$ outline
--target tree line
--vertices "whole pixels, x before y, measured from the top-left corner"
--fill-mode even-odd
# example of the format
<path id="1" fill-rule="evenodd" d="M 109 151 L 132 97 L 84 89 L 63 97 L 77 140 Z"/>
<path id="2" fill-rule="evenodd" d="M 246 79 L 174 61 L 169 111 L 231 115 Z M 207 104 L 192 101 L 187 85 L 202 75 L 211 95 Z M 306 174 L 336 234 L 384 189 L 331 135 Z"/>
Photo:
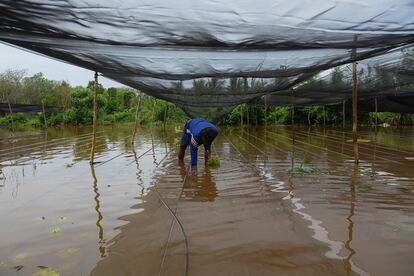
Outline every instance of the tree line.
<path id="1" fill-rule="evenodd" d="M 0 117 L 0 126 L 7 127 L 19 126 L 24 127 L 36 127 L 64 125 L 90 125 L 92 121 L 93 91 L 93 80 L 85 86 L 72 87 L 69 83 L 62 81 L 47 80 L 41 72 L 29 77 L 25 71 L 15 70 L 8 70 L 0 74 L 0 99 L 1 103 L 45 105 L 47 114 L 27 114 L 15 113 Z M 136 110 L 139 101 L 138 118 L 140 124 L 162 124 L 166 118 L 168 124 L 184 123 L 188 118 L 182 109 L 171 103 L 141 93 L 134 89 L 125 87 L 117 88 L 105 88 L 99 84 L 98 103 L 98 124 L 110 124 L 130 122 L 135 122 Z M 294 107 L 290 106 L 278 107 L 269 107 L 265 110 L 263 106 L 264 98 L 262 97 L 252 102 L 238 105 L 218 120 L 218 124 L 225 125 L 251 125 L 276 124 L 280 125 L 293 124 L 310 124 L 342 125 L 342 112 L 333 106 L 322 106 Z M 372 124 L 376 121 L 380 124 L 413 124 L 414 114 L 407 114 L 403 115 L 387 112 L 376 113 L 372 112 L 360 115 L 359 120 L 360 124 Z M 339 75 L 334 71 L 331 82 L 335 82 Z M 346 123 L 351 124 L 351 118 L 347 115 Z M 314 83 L 318 80 L 312 79 L 308 83 Z"/>

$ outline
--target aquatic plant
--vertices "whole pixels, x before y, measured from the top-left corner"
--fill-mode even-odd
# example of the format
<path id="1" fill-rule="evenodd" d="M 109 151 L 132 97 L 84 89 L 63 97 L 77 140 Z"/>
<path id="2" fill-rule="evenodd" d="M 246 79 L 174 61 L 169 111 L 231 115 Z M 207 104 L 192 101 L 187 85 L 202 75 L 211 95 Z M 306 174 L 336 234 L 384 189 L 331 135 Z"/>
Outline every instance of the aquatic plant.
<path id="1" fill-rule="evenodd" d="M 359 183 L 359 184 L 357 188 L 359 192 L 365 192 L 369 191 L 373 189 L 372 186 L 363 182 Z"/>
<path id="2" fill-rule="evenodd" d="M 316 168 L 307 167 L 303 161 L 299 167 L 294 167 L 289 170 L 290 173 L 298 173 L 303 174 L 316 173 L 320 173 L 320 170 Z"/>
<path id="3" fill-rule="evenodd" d="M 42 267 L 38 267 L 38 271 L 32 275 L 37 276 L 59 276 L 60 274 L 59 272 L 51 268 Z"/>
<path id="4" fill-rule="evenodd" d="M 220 167 L 220 160 L 218 156 L 211 156 L 208 160 L 207 165 L 211 167 Z"/>
<path id="5" fill-rule="evenodd" d="M 58 251 L 56 255 L 60 257 L 64 257 L 75 254 L 75 253 L 79 252 L 80 249 L 78 248 L 65 248 L 67 249 L 63 249 L 59 251 Z"/>

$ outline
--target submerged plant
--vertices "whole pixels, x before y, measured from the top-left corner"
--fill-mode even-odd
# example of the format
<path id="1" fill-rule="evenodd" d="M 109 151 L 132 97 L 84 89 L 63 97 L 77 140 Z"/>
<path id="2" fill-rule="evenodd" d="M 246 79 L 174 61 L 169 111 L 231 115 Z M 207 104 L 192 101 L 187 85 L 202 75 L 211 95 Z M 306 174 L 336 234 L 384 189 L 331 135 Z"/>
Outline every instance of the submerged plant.
<path id="1" fill-rule="evenodd" d="M 208 166 L 215 167 L 220 167 L 220 160 L 218 156 L 212 156 L 208 159 L 207 164 Z"/>
<path id="2" fill-rule="evenodd" d="M 316 168 L 307 167 L 303 161 L 299 167 L 294 167 L 289 170 L 290 173 L 298 173 L 303 174 L 316 173 L 320 173 L 320 170 Z"/>
<path id="3" fill-rule="evenodd" d="M 68 249 L 64 249 L 57 252 L 57 256 L 62 257 L 64 257 L 75 254 L 75 253 L 79 252 L 80 249 L 78 248 L 66 248 Z"/>
<path id="4" fill-rule="evenodd" d="M 36 276 L 59 276 L 60 274 L 59 272 L 51 268 L 38 267 L 38 271 L 32 275 Z"/>

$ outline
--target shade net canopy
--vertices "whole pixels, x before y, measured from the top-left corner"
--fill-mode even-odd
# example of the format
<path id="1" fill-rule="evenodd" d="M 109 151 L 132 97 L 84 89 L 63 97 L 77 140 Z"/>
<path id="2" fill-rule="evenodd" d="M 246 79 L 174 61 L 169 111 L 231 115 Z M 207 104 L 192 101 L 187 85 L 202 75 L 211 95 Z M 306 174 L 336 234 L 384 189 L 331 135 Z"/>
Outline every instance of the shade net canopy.
<path id="1" fill-rule="evenodd" d="M 357 79 L 358 97 L 361 103 L 368 106 L 359 105 L 359 111 L 371 112 L 374 111 L 374 99 L 377 98 L 377 104 L 381 102 L 378 111 L 385 111 L 401 113 L 414 113 L 414 107 L 411 97 L 414 97 L 414 47 L 409 46 L 391 50 L 386 54 L 380 56 L 367 59 L 358 62 L 357 69 Z M 352 70 L 350 65 L 343 65 L 325 71 L 295 86 L 288 90 L 279 91 L 267 96 L 267 104 L 271 106 L 282 106 L 289 105 L 299 107 L 340 103 L 344 101 L 351 102 L 352 93 L 351 92 L 353 80 L 352 77 Z"/>
<path id="2" fill-rule="evenodd" d="M 351 62 L 389 54 L 390 50 L 414 44 L 414 4 L 413 0 L 374 0 L 358 1 L 340 0 L 292 1 L 264 0 L 259 2 L 251 0 L 204 1 L 184 0 L 177 1 L 161 0 L 156 1 L 72 0 L 0 0 L 0 41 L 27 49 L 101 73 L 105 76 L 154 96 L 176 103 L 192 116 L 201 116 L 213 119 L 225 113 L 237 104 L 248 102 L 264 95 L 290 89 L 322 71 Z"/>

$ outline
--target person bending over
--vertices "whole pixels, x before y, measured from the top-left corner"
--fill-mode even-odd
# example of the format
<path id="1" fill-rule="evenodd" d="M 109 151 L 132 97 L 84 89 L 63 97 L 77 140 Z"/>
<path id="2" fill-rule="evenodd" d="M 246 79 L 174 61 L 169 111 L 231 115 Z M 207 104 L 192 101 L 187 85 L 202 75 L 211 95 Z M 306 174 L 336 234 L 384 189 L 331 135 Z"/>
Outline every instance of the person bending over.
<path id="1" fill-rule="evenodd" d="M 197 164 L 198 148 L 200 145 L 204 145 L 205 151 L 205 161 L 206 163 L 211 154 L 211 144 L 218 134 L 218 129 L 215 125 L 211 123 L 206 120 L 199 118 L 191 119 L 185 124 L 183 134 L 181 140 L 180 147 L 178 155 L 179 160 L 183 161 L 186 149 L 188 145 L 190 146 L 191 158 L 191 165 L 196 166 Z"/>

